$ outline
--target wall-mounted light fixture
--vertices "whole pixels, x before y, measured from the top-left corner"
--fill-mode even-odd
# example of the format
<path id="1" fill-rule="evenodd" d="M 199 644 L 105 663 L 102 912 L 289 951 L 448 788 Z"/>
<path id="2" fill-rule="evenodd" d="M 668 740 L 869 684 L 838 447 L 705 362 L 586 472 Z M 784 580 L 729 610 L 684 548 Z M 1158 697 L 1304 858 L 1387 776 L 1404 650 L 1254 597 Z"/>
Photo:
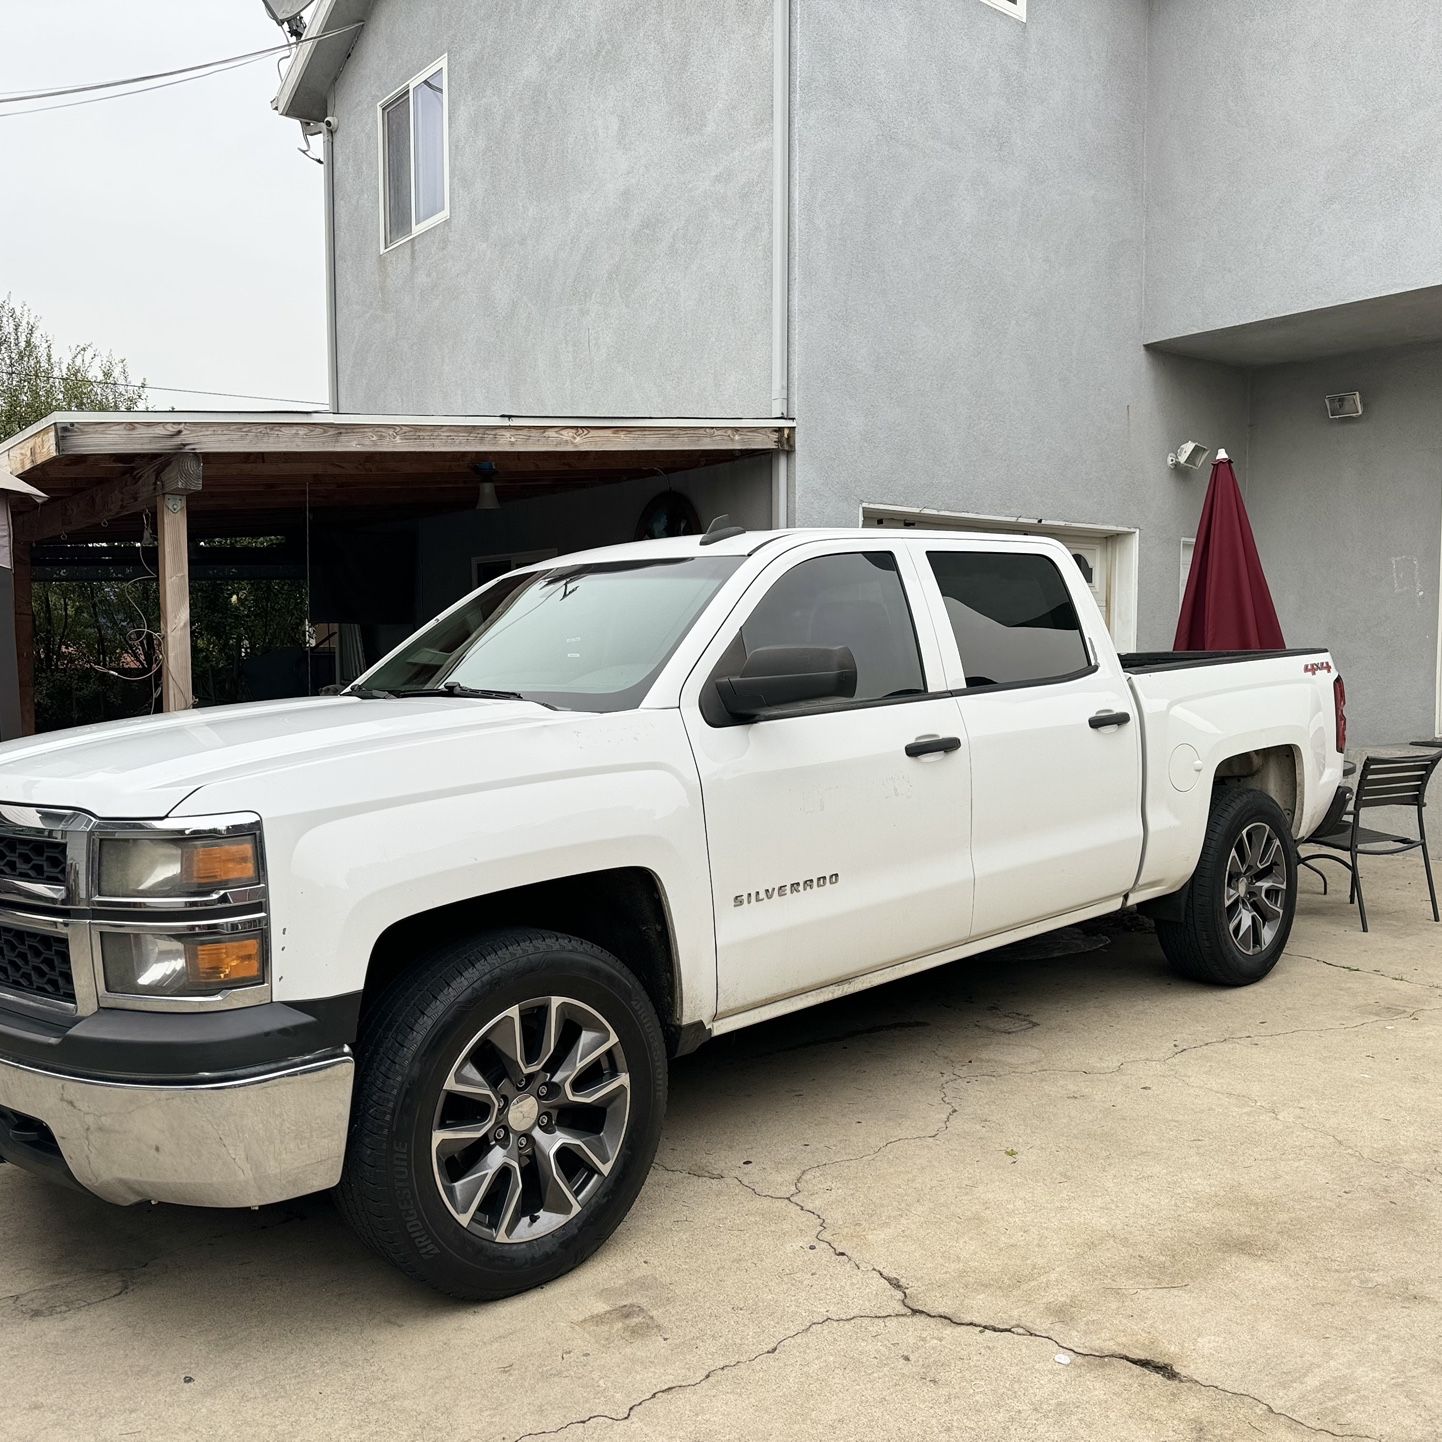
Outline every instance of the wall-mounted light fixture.
<path id="1" fill-rule="evenodd" d="M 1363 413 L 1364 405 L 1359 391 L 1327 395 L 1326 400 L 1327 416 L 1332 420 L 1342 420 L 1359 418 Z"/>
<path id="2" fill-rule="evenodd" d="M 1211 454 L 1210 448 L 1191 442 L 1185 442 L 1168 455 L 1167 462 L 1169 468 L 1196 471 L 1201 469 L 1206 463 Z"/>
<path id="3" fill-rule="evenodd" d="M 479 511 L 495 511 L 501 507 L 493 477 L 497 474 L 497 467 L 493 461 L 484 461 L 474 464 L 472 468 L 479 481 L 477 498 L 475 509 Z"/>

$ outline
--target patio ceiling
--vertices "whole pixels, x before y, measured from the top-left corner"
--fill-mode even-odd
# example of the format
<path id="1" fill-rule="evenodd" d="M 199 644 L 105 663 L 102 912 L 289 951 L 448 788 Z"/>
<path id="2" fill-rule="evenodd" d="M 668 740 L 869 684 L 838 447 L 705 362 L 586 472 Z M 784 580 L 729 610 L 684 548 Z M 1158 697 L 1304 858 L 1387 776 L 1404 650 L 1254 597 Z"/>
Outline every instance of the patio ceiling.
<path id="1" fill-rule="evenodd" d="M 49 497 L 34 510 L 17 501 L 14 533 L 22 545 L 52 538 L 117 540 L 141 531 L 143 514 L 167 488 L 161 472 L 182 455 L 195 483 L 185 483 L 191 535 L 202 538 L 265 534 L 292 526 L 307 513 L 332 521 L 379 521 L 471 509 L 483 480 L 492 482 L 502 503 L 647 475 L 662 475 L 791 447 L 791 427 L 774 421 L 612 420 L 363 417 L 304 414 L 211 415 L 171 413 L 59 414 L 0 445 L 0 467 Z"/>

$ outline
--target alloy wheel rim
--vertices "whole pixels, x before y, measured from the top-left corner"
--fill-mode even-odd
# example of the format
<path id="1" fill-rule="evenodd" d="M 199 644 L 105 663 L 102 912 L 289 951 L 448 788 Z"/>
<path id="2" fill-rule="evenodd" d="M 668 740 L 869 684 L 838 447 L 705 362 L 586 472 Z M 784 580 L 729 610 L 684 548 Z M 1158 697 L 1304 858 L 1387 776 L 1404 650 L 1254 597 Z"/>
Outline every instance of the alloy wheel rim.
<path id="1" fill-rule="evenodd" d="M 629 1124 L 631 1083 L 623 1048 L 613 1027 L 594 1009 L 570 997 L 536 997 L 497 1014 L 464 1045 L 448 1071 L 433 1116 L 430 1141 L 434 1178 L 444 1205 L 459 1224 L 481 1239 L 503 1244 L 531 1242 L 564 1226 L 587 1205 L 615 1164 Z"/>
<path id="2" fill-rule="evenodd" d="M 1244 828 L 1234 845 L 1228 859 L 1224 897 L 1224 910 L 1229 931 L 1235 944 L 1246 955 L 1256 955 L 1266 950 L 1276 938 L 1283 919 L 1288 888 L 1286 848 L 1268 823 L 1256 822 Z"/>

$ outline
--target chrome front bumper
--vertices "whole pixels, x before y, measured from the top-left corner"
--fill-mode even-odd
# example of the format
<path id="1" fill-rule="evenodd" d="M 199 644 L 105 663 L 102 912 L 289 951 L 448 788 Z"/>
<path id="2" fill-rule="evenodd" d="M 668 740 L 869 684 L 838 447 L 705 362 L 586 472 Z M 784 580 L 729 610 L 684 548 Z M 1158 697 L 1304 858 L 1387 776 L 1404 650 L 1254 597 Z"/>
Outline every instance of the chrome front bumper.
<path id="1" fill-rule="evenodd" d="M 118 1204 L 154 1201 L 209 1207 L 259 1206 L 330 1188 L 339 1181 L 348 1126 L 355 1061 L 347 1053 L 247 1078 L 189 1085 L 140 1085 L 85 1079 L 0 1060 L 0 1109 L 40 1122 L 51 1134 L 73 1179 L 99 1197 Z"/>

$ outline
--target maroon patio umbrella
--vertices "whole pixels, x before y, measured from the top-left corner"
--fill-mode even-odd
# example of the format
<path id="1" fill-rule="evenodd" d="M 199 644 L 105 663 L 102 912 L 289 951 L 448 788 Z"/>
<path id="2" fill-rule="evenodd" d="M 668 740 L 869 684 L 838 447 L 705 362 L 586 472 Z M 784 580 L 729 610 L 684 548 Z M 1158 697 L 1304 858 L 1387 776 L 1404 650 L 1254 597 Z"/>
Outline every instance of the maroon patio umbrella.
<path id="1" fill-rule="evenodd" d="M 1193 551 L 1192 562 L 1173 647 L 1177 651 L 1282 649 L 1285 644 L 1234 471 L 1225 451 L 1219 451 L 1212 473 Z"/>

